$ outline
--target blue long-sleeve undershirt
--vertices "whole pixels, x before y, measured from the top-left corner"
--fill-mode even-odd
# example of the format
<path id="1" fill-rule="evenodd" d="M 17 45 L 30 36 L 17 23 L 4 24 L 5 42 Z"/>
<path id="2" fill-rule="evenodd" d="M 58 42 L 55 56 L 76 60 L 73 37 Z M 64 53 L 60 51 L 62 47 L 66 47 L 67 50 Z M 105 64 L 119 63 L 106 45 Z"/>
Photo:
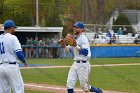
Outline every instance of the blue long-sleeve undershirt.
<path id="1" fill-rule="evenodd" d="M 19 59 L 24 63 L 26 63 L 26 60 L 22 52 L 23 51 L 17 51 L 16 54 Z"/>
<path id="2" fill-rule="evenodd" d="M 80 51 L 81 54 L 87 56 L 88 54 L 88 49 L 84 48 L 83 47 Z"/>

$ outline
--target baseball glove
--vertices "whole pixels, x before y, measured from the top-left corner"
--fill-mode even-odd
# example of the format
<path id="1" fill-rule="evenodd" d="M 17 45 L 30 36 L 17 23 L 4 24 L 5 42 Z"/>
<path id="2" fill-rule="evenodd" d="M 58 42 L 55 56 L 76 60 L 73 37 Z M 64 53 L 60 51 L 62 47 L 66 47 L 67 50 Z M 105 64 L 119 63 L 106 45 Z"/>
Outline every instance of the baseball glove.
<path id="1" fill-rule="evenodd" d="M 68 33 L 66 36 L 65 40 L 66 44 L 72 46 L 76 47 L 77 44 L 74 38 L 74 36 Z"/>

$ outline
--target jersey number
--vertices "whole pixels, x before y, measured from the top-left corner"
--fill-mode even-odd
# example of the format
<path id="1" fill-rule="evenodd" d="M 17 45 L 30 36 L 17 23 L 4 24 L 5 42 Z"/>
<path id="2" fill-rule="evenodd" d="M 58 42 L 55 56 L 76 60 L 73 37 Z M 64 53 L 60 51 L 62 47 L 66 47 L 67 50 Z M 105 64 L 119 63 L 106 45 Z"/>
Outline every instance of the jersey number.
<path id="1" fill-rule="evenodd" d="M 3 42 L 0 42 L 0 54 L 1 54 L 5 53 L 4 49 Z"/>

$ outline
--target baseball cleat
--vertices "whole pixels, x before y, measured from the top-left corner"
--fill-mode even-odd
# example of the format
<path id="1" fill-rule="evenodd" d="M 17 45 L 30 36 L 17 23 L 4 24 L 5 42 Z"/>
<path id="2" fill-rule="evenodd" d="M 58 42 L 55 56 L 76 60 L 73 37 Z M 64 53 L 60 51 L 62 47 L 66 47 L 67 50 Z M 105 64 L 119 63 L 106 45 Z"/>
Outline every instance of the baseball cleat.
<path id="1" fill-rule="evenodd" d="M 100 92 L 98 93 L 103 93 L 103 89 L 100 89 L 99 87 Z"/>

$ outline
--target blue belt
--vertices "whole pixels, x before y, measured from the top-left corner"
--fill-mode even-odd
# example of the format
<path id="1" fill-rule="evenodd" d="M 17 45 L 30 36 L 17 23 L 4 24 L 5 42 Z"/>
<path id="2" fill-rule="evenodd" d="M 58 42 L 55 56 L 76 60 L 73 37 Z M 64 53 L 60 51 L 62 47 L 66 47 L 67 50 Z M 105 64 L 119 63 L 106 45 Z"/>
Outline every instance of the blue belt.
<path id="1" fill-rule="evenodd" d="M 88 61 L 76 61 L 76 63 L 86 63 Z"/>
<path id="2" fill-rule="evenodd" d="M 7 63 L 10 64 L 16 64 L 16 62 L 10 62 L 12 63 Z M 3 64 L 5 63 L 0 63 L 0 65 Z"/>

